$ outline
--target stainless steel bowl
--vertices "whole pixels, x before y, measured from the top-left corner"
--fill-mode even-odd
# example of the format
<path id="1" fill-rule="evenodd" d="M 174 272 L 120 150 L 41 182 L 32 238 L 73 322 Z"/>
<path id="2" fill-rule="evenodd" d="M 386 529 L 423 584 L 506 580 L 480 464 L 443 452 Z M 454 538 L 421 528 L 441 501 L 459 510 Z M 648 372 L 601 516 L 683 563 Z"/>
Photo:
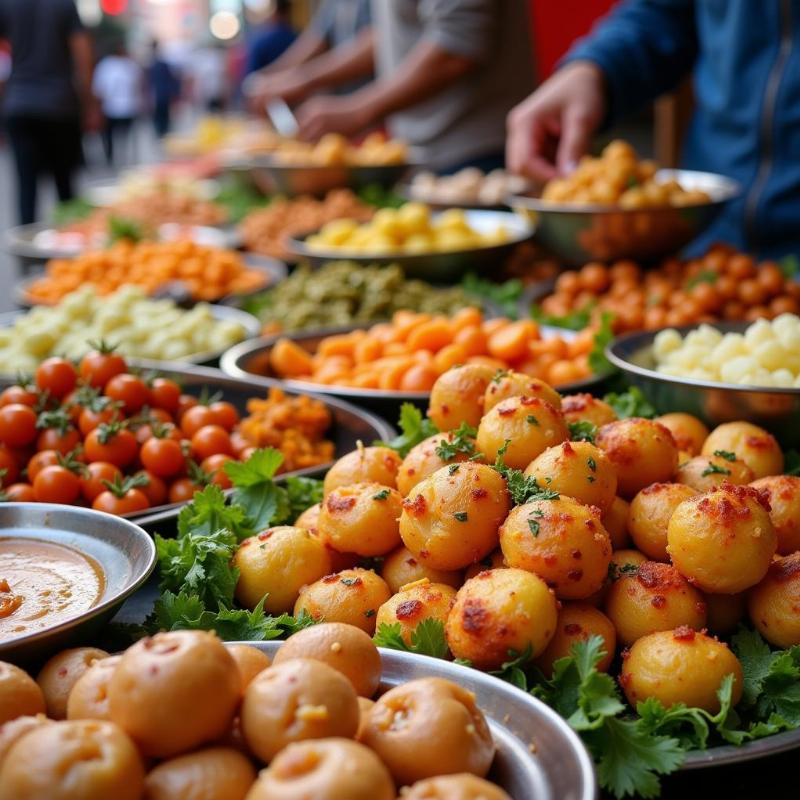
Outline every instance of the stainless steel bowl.
<path id="1" fill-rule="evenodd" d="M 306 239 L 315 232 L 287 239 L 287 247 L 290 252 L 316 266 L 332 261 L 346 260 L 364 265 L 375 264 L 399 264 L 409 278 L 417 278 L 436 283 L 446 283 L 460 280 L 469 271 L 487 271 L 502 264 L 517 245 L 530 239 L 534 231 L 529 222 L 510 212 L 468 209 L 464 211 L 468 225 L 479 232 L 490 233 L 502 225 L 509 233 L 508 240 L 499 244 L 448 252 L 377 254 L 354 253 L 343 250 L 323 250 L 306 246 Z"/>
<path id="2" fill-rule="evenodd" d="M 51 504 L 27 503 L 5 503 L 0 505 L 0 536 L 42 540 L 68 546 L 94 558 L 102 568 L 105 576 L 105 588 L 97 603 L 90 609 L 63 623 L 35 632 L 0 641 L 0 659 L 15 662 L 31 660 L 80 641 L 88 641 L 115 613 L 127 597 L 134 593 L 145 582 L 155 566 L 156 552 L 152 539 L 142 528 L 127 520 L 89 509 Z"/>
<path id="3" fill-rule="evenodd" d="M 712 427 L 725 422 L 744 420 L 763 427 L 772 432 L 784 447 L 800 446 L 800 389 L 784 388 L 762 388 L 697 380 L 666 375 L 656 371 L 653 353 L 653 342 L 658 330 L 628 334 L 618 338 L 609 345 L 606 352 L 609 361 L 623 372 L 627 380 L 640 388 L 660 413 L 683 411 L 695 415 Z M 712 325 L 723 332 L 743 332 L 751 323 L 729 322 Z M 690 325 L 676 328 L 682 336 L 700 326 Z"/>
<path id="4" fill-rule="evenodd" d="M 536 224 L 536 240 L 568 265 L 581 265 L 593 260 L 611 261 L 623 258 L 650 261 L 676 252 L 706 230 L 726 204 L 742 192 L 737 182 L 720 175 L 697 171 L 664 169 L 656 174 L 661 181 L 676 179 L 685 189 L 701 189 L 710 195 L 710 202 L 689 206 L 640 209 L 622 209 L 613 206 L 555 203 L 528 196 L 509 197 L 509 203 L 513 209 Z"/>

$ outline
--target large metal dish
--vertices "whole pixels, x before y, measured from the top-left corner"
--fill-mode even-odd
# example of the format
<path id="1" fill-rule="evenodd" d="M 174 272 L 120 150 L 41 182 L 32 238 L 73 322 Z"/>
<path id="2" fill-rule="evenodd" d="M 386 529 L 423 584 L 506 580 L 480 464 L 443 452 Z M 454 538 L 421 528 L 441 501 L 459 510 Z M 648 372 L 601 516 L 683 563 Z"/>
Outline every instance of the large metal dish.
<path id="1" fill-rule="evenodd" d="M 0 659 L 10 661 L 27 661 L 79 641 L 86 641 L 111 619 L 127 597 L 134 593 L 145 582 L 155 566 L 156 552 L 153 541 L 143 529 L 127 520 L 89 509 L 51 504 L 25 503 L 5 503 L 0 506 L 0 532 L 2 536 L 44 540 L 68 546 L 94 558 L 102 567 L 106 581 L 104 591 L 95 606 L 65 622 L 40 631 L 0 641 Z"/>
<path id="2" fill-rule="evenodd" d="M 502 264 L 517 245 L 530 239 L 533 234 L 533 228 L 526 220 L 515 214 L 507 212 L 471 209 L 464 211 L 467 222 L 475 231 L 489 233 L 502 226 L 509 232 L 509 239 L 501 244 L 448 252 L 377 254 L 354 253 L 343 250 L 322 250 L 308 247 L 305 240 L 315 232 L 287 239 L 287 246 L 289 251 L 316 266 L 331 261 L 347 260 L 360 264 L 399 264 L 409 278 L 417 278 L 436 283 L 445 283 L 457 281 L 470 271 L 487 271 Z"/>
<path id="3" fill-rule="evenodd" d="M 725 422 L 744 420 L 761 426 L 772 432 L 784 447 L 800 446 L 800 389 L 786 388 L 764 388 L 711 382 L 665 375 L 656 371 L 652 349 L 657 330 L 627 334 L 618 338 L 609 345 L 606 352 L 609 361 L 623 372 L 627 380 L 639 386 L 660 413 L 683 411 L 695 415 L 712 427 Z M 714 323 L 721 332 L 742 332 L 752 323 L 740 322 Z M 700 326 L 689 325 L 675 328 L 682 336 Z"/>
<path id="4" fill-rule="evenodd" d="M 689 206 L 640 209 L 621 209 L 613 206 L 555 203 L 528 196 L 509 197 L 510 206 L 536 224 L 536 240 L 563 261 L 571 265 L 581 265 L 591 260 L 610 261 L 623 258 L 650 261 L 676 252 L 706 230 L 727 203 L 742 193 L 738 182 L 717 174 L 685 170 L 660 170 L 656 176 L 661 180 L 676 179 L 684 188 L 704 190 L 711 198 L 711 202 Z"/>

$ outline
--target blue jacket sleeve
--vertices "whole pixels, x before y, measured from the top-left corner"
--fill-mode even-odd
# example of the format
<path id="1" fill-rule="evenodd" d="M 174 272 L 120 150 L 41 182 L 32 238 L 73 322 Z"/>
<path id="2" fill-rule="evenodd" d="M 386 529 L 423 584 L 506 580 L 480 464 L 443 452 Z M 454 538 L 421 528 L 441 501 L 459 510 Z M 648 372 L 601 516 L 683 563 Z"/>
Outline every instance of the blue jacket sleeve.
<path id="1" fill-rule="evenodd" d="M 694 5 L 694 0 L 624 0 L 585 37 L 575 44 L 561 63 L 586 59 L 597 64 L 606 76 L 609 94 L 609 120 L 638 109 L 662 94 L 674 88 L 692 68 L 698 52 Z"/>

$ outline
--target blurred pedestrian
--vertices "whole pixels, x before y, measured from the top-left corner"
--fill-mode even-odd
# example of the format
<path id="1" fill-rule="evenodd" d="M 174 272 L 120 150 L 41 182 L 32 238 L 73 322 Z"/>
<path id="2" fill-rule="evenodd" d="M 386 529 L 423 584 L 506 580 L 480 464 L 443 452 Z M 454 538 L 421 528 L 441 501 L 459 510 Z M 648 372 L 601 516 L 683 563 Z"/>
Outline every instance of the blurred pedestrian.
<path id="1" fill-rule="evenodd" d="M 191 79 L 191 94 L 196 104 L 206 112 L 219 113 L 223 111 L 226 105 L 228 92 L 225 47 L 220 43 L 214 42 L 196 48 L 191 55 L 188 68 Z"/>
<path id="2" fill-rule="evenodd" d="M 180 96 L 180 80 L 175 68 L 163 58 L 158 41 L 153 41 L 151 49 L 151 62 L 147 72 L 152 106 L 153 122 L 156 134 L 160 138 L 164 137 L 169 131 L 171 126 L 171 112 L 172 106 Z"/>
<path id="3" fill-rule="evenodd" d="M 293 44 L 297 37 L 296 33 L 290 23 L 289 14 L 291 4 L 290 0 L 272 0 L 273 13 L 263 22 L 251 36 L 247 44 L 246 74 L 250 74 L 269 66 L 277 60 Z"/>

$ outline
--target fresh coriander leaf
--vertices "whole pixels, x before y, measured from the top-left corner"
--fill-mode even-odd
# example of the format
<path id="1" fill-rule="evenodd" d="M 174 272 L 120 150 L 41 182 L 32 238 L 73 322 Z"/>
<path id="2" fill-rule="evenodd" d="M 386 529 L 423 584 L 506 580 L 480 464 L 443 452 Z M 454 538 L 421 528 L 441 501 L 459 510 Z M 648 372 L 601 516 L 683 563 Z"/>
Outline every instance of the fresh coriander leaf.
<path id="1" fill-rule="evenodd" d="M 463 523 L 468 521 L 468 513 L 464 511 L 459 512 L 454 512 L 453 517 L 458 521 Z"/>
<path id="2" fill-rule="evenodd" d="M 193 500 L 178 513 L 177 530 L 179 538 L 190 533 L 199 535 L 203 534 L 210 535 L 221 529 L 226 529 L 232 532 L 239 542 L 255 532 L 247 523 L 243 509 L 237 506 L 226 504 L 225 496 L 219 487 L 212 484 L 194 495 Z"/>
<path id="3" fill-rule="evenodd" d="M 506 449 L 501 448 L 498 453 L 494 468 L 505 478 L 512 501 L 516 505 L 522 505 L 535 500 L 555 500 L 559 498 L 559 493 L 553 490 L 540 487 L 535 477 L 531 476 L 525 476 L 523 472 L 506 466 L 501 458 Z"/>
<path id="4" fill-rule="evenodd" d="M 523 283 L 517 279 L 509 280 L 499 284 L 479 277 L 474 273 L 467 273 L 462 280 L 462 288 L 469 294 L 482 301 L 486 299 L 498 306 L 503 316 L 512 319 L 518 319 L 518 303 L 522 295 L 524 287 Z"/>
<path id="5" fill-rule="evenodd" d="M 287 493 L 290 512 L 289 520 L 293 521 L 306 510 L 322 501 L 323 491 L 323 483 L 320 479 L 296 476 L 288 476 L 284 484 Z"/>
<path id="6" fill-rule="evenodd" d="M 196 630 L 207 630 L 211 624 L 212 613 L 208 612 L 202 600 L 197 596 L 182 592 L 176 594 L 166 590 L 155 602 L 153 612 L 146 622 L 146 626 L 152 633 L 161 630 L 167 631 L 183 629 Z"/>
<path id="7" fill-rule="evenodd" d="M 373 639 L 375 646 L 404 651 L 409 651 L 410 649 L 406 644 L 402 636 L 401 627 L 400 623 L 390 624 L 383 623 L 379 625 Z"/>
<path id="8" fill-rule="evenodd" d="M 742 627 L 731 639 L 732 649 L 742 664 L 743 676 L 743 694 L 742 701 L 744 705 L 751 706 L 755 704 L 763 689 L 764 681 L 769 674 L 776 656 L 757 631 Z"/>
<path id="9" fill-rule="evenodd" d="M 613 326 L 614 315 L 605 311 L 601 316 L 599 329 L 594 335 L 592 348 L 588 357 L 588 363 L 590 368 L 594 374 L 604 374 L 613 371 L 613 367 L 605 355 L 606 346 L 614 339 Z"/>
<path id="10" fill-rule="evenodd" d="M 596 302 L 589 302 L 580 309 L 571 312 L 563 316 L 548 315 L 542 309 L 540 305 L 536 304 L 532 305 L 530 311 L 531 317 L 540 324 L 563 328 L 571 330 L 578 331 L 585 329 L 589 324 L 591 320 L 592 313 L 596 305 Z"/>
<path id="11" fill-rule="evenodd" d="M 272 448 L 256 450 L 246 462 L 227 461 L 224 468 L 234 487 L 231 504 L 239 507 L 244 511 L 249 526 L 256 531 L 261 531 L 272 525 L 288 521 L 292 514 L 287 490 L 275 484 L 272 479 L 283 462 L 282 453 Z"/>
<path id="12" fill-rule="evenodd" d="M 707 467 L 700 474 L 704 477 L 713 474 L 731 475 L 731 470 L 727 468 L 721 466 L 709 461 Z"/>
<path id="13" fill-rule="evenodd" d="M 537 426 L 540 424 L 537 418 L 533 415 L 527 415 L 526 420 L 529 424 Z"/>
<path id="14" fill-rule="evenodd" d="M 490 383 L 500 383 L 502 379 L 511 374 L 511 370 L 508 369 L 498 368 L 492 378 Z"/>
<path id="15" fill-rule="evenodd" d="M 449 652 L 446 640 L 444 626 L 440 620 L 429 618 L 421 621 L 412 633 L 412 651 L 418 654 L 431 656 L 437 658 L 446 658 Z"/>
<path id="16" fill-rule="evenodd" d="M 388 498 L 390 494 L 390 490 L 387 488 L 382 489 L 372 496 L 372 499 L 378 501 L 384 501 Z"/>
<path id="17" fill-rule="evenodd" d="M 590 470 L 594 472 L 596 472 L 597 467 L 595 459 L 591 457 L 590 456 L 587 460 L 587 464 Z"/>
<path id="18" fill-rule="evenodd" d="M 594 443 L 597 432 L 597 426 L 588 421 L 577 421 L 568 423 L 571 441 L 586 441 Z"/>
<path id="19" fill-rule="evenodd" d="M 610 393 L 605 395 L 604 400 L 615 412 L 618 418 L 623 419 L 632 417 L 651 418 L 656 417 L 656 410 L 649 402 L 638 387 L 632 386 L 627 391 L 619 393 Z"/>
<path id="20" fill-rule="evenodd" d="M 398 424 L 402 434 L 387 442 L 378 441 L 374 444 L 385 446 L 397 451 L 400 456 L 405 457 L 412 448 L 423 441 L 439 432 L 433 422 L 422 415 L 421 410 L 409 402 L 402 404 Z"/>
<path id="21" fill-rule="evenodd" d="M 459 465 L 457 464 L 453 464 L 449 466 L 448 471 L 448 473 L 451 477 L 459 471 Z"/>
<path id="22" fill-rule="evenodd" d="M 225 463 L 224 468 L 225 472 L 236 489 L 243 489 L 258 485 L 273 479 L 284 460 L 282 453 L 274 448 L 257 449 L 245 462 L 231 460 Z"/>
<path id="23" fill-rule="evenodd" d="M 540 509 L 534 509 L 531 511 L 531 515 L 527 520 L 530 531 L 535 538 L 540 534 L 540 523 L 538 520 L 544 516 L 544 512 Z"/>
<path id="24" fill-rule="evenodd" d="M 722 449 L 714 451 L 713 455 L 720 457 L 729 462 L 733 462 L 736 461 L 736 455 L 733 451 L 720 450 Z"/>
<path id="25" fill-rule="evenodd" d="M 475 446 L 474 439 L 477 434 L 477 430 L 466 423 L 462 422 L 459 428 L 446 434 L 446 438 L 442 438 L 439 442 L 435 450 L 436 455 L 444 461 L 448 461 L 452 460 L 460 455 L 472 456 L 475 452 Z"/>
<path id="26" fill-rule="evenodd" d="M 472 661 L 468 659 L 459 658 L 455 658 L 453 663 L 462 666 L 469 667 L 473 667 Z"/>
<path id="27" fill-rule="evenodd" d="M 524 691 L 528 691 L 529 686 L 528 679 L 525 668 L 532 659 L 532 648 L 530 642 L 522 653 L 511 650 L 508 653 L 509 660 L 503 663 L 500 669 L 489 673 L 508 682 Z"/>

